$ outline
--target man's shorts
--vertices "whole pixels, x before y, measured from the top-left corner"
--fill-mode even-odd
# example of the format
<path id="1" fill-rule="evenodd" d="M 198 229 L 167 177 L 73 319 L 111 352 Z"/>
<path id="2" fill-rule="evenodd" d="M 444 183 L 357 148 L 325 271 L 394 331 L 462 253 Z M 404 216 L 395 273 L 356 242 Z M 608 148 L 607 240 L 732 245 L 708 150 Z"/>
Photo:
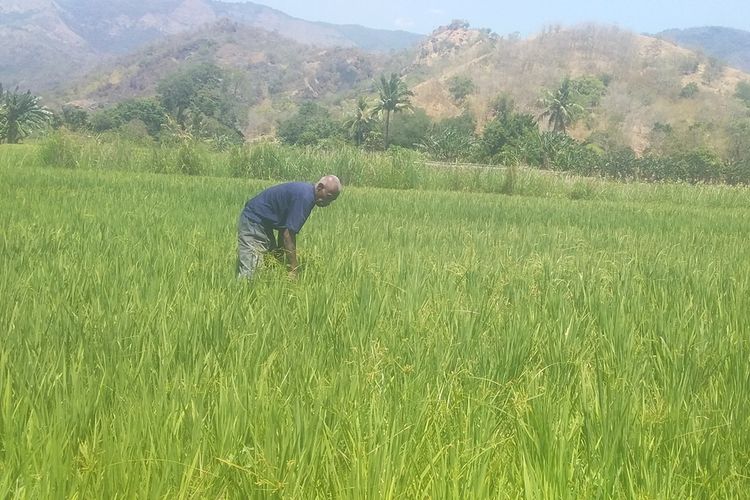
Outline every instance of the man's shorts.
<path id="1" fill-rule="evenodd" d="M 262 263 L 264 253 L 270 252 L 275 250 L 277 245 L 274 236 L 273 229 L 252 221 L 241 214 L 238 221 L 238 252 L 237 269 L 238 277 L 243 278 L 251 278 Z"/>

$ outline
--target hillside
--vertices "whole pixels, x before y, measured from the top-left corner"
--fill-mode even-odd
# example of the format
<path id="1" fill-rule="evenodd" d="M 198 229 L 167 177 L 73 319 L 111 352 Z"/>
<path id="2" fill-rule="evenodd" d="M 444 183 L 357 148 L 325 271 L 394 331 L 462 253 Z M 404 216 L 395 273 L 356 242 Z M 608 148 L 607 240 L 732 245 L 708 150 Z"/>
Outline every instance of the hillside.
<path id="1" fill-rule="evenodd" d="M 538 117 L 542 110 L 538 102 L 545 90 L 554 90 L 564 78 L 592 77 L 608 83 L 600 102 L 569 132 L 578 139 L 591 139 L 603 146 L 627 146 L 641 153 L 652 143 L 655 126 L 668 126 L 673 129 L 701 135 L 700 140 L 711 146 L 722 147 L 723 131 L 731 120 L 747 115 L 747 109 L 734 95 L 738 81 L 750 81 L 749 75 L 667 41 L 606 26 L 591 25 L 568 28 L 553 28 L 528 39 L 501 37 L 486 30 L 476 30 L 462 25 L 439 28 L 415 49 L 387 56 L 347 48 L 321 49 L 303 45 L 270 32 L 224 21 L 197 32 L 174 36 L 166 43 L 155 44 L 83 79 L 57 100 L 70 101 L 92 110 L 130 97 L 154 95 L 158 80 L 185 64 L 208 60 L 230 70 L 234 76 L 237 100 L 246 137 L 272 134 L 279 119 L 289 115 L 303 99 L 316 99 L 340 116 L 349 112 L 356 95 L 373 95 L 373 80 L 382 72 L 399 71 L 415 93 L 414 104 L 434 120 L 457 116 L 468 110 L 476 118 L 479 129 L 490 116 L 491 103 L 501 94 L 512 98 L 518 110 Z M 475 91 L 458 103 L 449 92 L 451 78 L 458 76 L 472 81 Z"/>
<path id="2" fill-rule="evenodd" d="M 407 32 L 370 29 L 360 26 L 342 26 L 296 19 L 277 10 L 255 3 L 232 3 L 213 0 L 110 0 L 106 2 L 95 0 L 3 0 L 0 4 L 0 44 L 4 49 L 0 54 L 0 67 L 3 85 L 28 87 L 36 91 L 53 89 L 71 77 L 91 69 L 115 56 L 130 53 L 150 43 L 162 40 L 169 36 L 194 31 L 223 19 L 275 32 L 299 43 L 327 47 L 355 47 L 374 52 L 385 52 L 415 45 L 423 36 Z"/>
<path id="3" fill-rule="evenodd" d="M 4 0 L 0 5 L 0 45 L 3 49 L 0 53 L 0 72 L 2 83 L 8 87 L 16 85 L 45 89 L 64 84 L 76 69 L 84 69 L 92 67 L 95 62 L 102 59 L 83 37 L 70 28 L 64 19 L 64 12 L 53 0 Z"/>
<path id="4" fill-rule="evenodd" d="M 183 67 L 205 62 L 210 62 L 227 69 L 232 76 L 236 105 L 242 110 L 244 133 L 249 137 L 272 134 L 278 119 L 293 111 L 295 103 L 307 99 L 315 99 L 330 103 L 350 93 L 356 88 L 369 85 L 375 76 L 387 66 L 390 59 L 382 54 L 371 53 L 353 48 L 321 48 L 296 42 L 272 32 L 225 20 L 221 20 L 198 31 L 173 36 L 162 42 L 152 44 L 134 54 L 118 58 L 115 64 L 108 64 L 78 79 L 62 93 L 53 93 L 47 97 L 57 105 L 67 102 L 91 110 L 107 107 L 129 98 L 154 95 L 159 81 Z"/>
<path id="5" fill-rule="evenodd" d="M 608 82 L 606 93 L 597 107 L 570 132 L 580 140 L 595 135 L 606 136 L 607 141 L 629 146 L 639 153 L 647 147 L 655 124 L 667 124 L 678 129 L 702 127 L 707 130 L 719 128 L 735 117 L 747 115 L 747 110 L 734 95 L 738 81 L 750 81 L 750 75 L 733 68 L 717 64 L 704 55 L 660 39 L 639 35 L 613 27 L 592 25 L 570 28 L 555 27 L 526 40 L 498 37 L 478 30 L 444 28 L 437 30 L 421 45 L 410 71 L 413 76 L 416 104 L 436 118 L 455 116 L 468 108 L 481 122 L 488 117 L 489 103 L 500 94 L 510 95 L 520 110 L 539 115 L 538 100 L 544 90 L 556 88 L 564 77 L 600 77 Z M 448 79 L 457 75 L 471 79 L 478 90 L 461 104 L 453 101 L 448 90 Z M 690 83 L 697 88 L 690 97 L 681 97 L 682 89 Z M 724 139 L 717 135 L 707 139 L 718 144 Z"/>
<path id="6" fill-rule="evenodd" d="M 733 67 L 750 72 L 750 32 L 729 28 L 713 26 L 684 29 L 673 29 L 660 32 L 656 36 L 673 42 L 688 48 L 701 51 L 707 55 L 718 59 Z"/>

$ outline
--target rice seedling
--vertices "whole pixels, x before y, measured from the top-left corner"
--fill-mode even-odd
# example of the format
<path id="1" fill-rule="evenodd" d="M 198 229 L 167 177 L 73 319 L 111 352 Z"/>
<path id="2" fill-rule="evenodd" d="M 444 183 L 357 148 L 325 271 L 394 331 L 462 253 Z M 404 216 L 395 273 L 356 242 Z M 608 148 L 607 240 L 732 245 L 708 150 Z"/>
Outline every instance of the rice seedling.
<path id="1" fill-rule="evenodd" d="M 246 198 L 271 182 L 266 179 L 185 176 L 91 168 L 51 169 L 4 160 L 0 162 L 0 454 L 0 490 L 12 498 L 740 498 L 750 489 L 749 314 L 750 202 L 747 190 L 712 186 L 601 184 L 585 203 L 569 198 L 566 186 L 557 195 L 513 196 L 476 192 L 348 186 L 337 203 L 312 215 L 298 239 L 303 272 L 297 282 L 286 281 L 284 270 L 268 266 L 252 284 L 234 279 L 235 220 Z M 420 185 L 446 182 L 441 171 L 431 177 L 418 169 L 400 174 Z M 377 175 L 340 155 L 334 164 L 364 178 Z M 513 192 L 523 191 L 525 173 L 518 171 Z M 393 157 L 394 177 L 406 159 Z"/>

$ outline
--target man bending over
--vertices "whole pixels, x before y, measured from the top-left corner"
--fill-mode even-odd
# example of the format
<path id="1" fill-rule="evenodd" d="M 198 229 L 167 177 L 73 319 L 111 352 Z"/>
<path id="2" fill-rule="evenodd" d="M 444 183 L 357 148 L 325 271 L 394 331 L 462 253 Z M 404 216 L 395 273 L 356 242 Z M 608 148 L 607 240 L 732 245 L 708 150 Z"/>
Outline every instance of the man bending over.
<path id="1" fill-rule="evenodd" d="M 299 182 L 289 182 L 273 186 L 261 192 L 246 203 L 240 215 L 238 223 L 238 277 L 251 279 L 261 262 L 265 253 L 282 250 L 288 266 L 290 277 L 296 277 L 298 265 L 296 251 L 296 237 L 315 206 L 326 207 L 338 197 L 341 191 L 341 183 L 335 175 L 327 175 L 314 184 Z M 274 230 L 278 231 L 277 238 L 274 237 Z"/>

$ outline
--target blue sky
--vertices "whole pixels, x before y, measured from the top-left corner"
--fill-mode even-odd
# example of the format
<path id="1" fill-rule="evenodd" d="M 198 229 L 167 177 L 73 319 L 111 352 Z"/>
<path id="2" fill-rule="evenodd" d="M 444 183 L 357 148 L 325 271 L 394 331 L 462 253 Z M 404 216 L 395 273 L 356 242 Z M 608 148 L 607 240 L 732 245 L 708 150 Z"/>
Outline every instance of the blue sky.
<path id="1" fill-rule="evenodd" d="M 723 26 L 750 31 L 750 0 L 649 0 L 615 0 L 603 1 L 581 0 L 556 1 L 552 0 L 484 0 L 333 0 L 318 2 L 307 0 L 255 0 L 254 2 L 278 9 L 292 16 L 312 21 L 323 21 L 338 24 L 359 24 L 368 27 L 386 29 L 401 29 L 418 33 L 428 33 L 440 25 L 445 25 L 454 19 L 465 19 L 475 28 L 488 28 L 501 35 L 518 32 L 523 36 L 531 35 L 551 24 L 573 25 L 590 21 L 608 24 L 641 33 L 655 33 L 665 29 L 704 26 Z"/>

